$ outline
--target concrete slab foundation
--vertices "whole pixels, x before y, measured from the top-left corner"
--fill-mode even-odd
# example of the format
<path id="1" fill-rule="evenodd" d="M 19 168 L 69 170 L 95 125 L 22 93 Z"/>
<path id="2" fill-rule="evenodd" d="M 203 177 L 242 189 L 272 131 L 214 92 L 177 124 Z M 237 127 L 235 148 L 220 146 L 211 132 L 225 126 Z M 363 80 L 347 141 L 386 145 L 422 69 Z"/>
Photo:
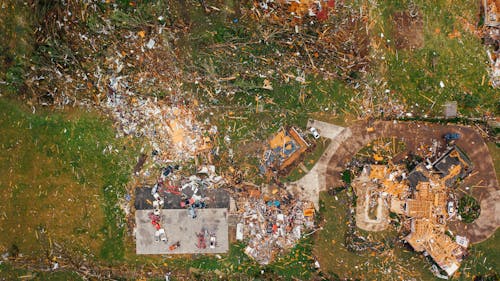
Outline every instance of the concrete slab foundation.
<path id="1" fill-rule="evenodd" d="M 193 220 L 188 214 L 188 210 L 184 209 L 161 209 L 161 224 L 165 231 L 167 238 L 167 242 L 155 241 L 155 229 L 151 222 L 149 215 L 153 210 L 136 210 L 135 214 L 136 218 L 136 254 L 165 254 L 220 253 L 224 253 L 228 251 L 228 232 L 227 209 L 197 209 L 197 217 Z M 205 233 L 205 230 L 216 235 L 216 248 L 210 248 L 209 244 L 209 235 L 206 236 L 206 249 L 201 249 L 197 247 L 198 240 L 197 233 Z M 173 250 L 169 250 L 169 246 L 177 242 L 180 241 L 180 247 Z"/>

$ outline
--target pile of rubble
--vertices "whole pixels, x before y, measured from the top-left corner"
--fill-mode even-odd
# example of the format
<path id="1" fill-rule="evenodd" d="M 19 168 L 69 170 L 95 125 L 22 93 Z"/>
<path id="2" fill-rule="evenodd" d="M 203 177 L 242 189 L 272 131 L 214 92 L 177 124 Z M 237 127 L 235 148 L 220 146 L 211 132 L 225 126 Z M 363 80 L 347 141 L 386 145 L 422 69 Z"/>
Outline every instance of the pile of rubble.
<path id="1" fill-rule="evenodd" d="M 462 181 L 471 173 L 473 165 L 460 148 L 450 144 L 452 139 L 457 139 L 459 135 L 453 136 L 448 133 L 445 137 L 448 145 L 445 151 L 439 152 L 439 146 L 436 141 L 431 148 L 424 150 L 432 153 L 409 172 L 405 165 L 395 165 L 391 163 L 384 165 L 366 165 L 360 175 L 353 180 L 352 185 L 357 196 L 356 205 L 356 226 L 367 231 L 383 231 L 389 226 L 390 214 L 400 215 L 410 233 L 402 239 L 418 252 L 425 252 L 448 276 L 452 276 L 459 268 L 465 255 L 469 240 L 463 236 L 450 237 L 449 223 L 457 218 L 456 198 L 455 191 L 458 182 Z M 378 248 L 384 245 L 368 244 L 364 245 L 355 242 L 364 242 L 364 239 L 359 240 L 352 234 L 345 238 L 349 249 L 363 251 L 367 248 Z M 431 158 L 438 157 L 431 162 Z"/>
<path id="2" fill-rule="evenodd" d="M 275 258 L 277 254 L 286 249 L 292 248 L 302 236 L 305 229 L 311 229 L 315 226 L 313 221 L 314 210 L 312 203 L 304 202 L 293 198 L 284 192 L 279 196 L 280 200 L 262 197 L 258 196 L 259 192 L 255 191 L 242 209 L 242 221 L 238 224 L 238 228 L 242 234 L 236 239 L 243 239 L 243 237 L 248 237 L 248 245 L 245 249 L 245 253 L 261 264 L 269 264 Z"/>
<path id="3" fill-rule="evenodd" d="M 217 127 L 203 125 L 197 122 L 193 113 L 188 108 L 177 106 L 172 106 L 155 99 L 138 97 L 128 93 L 120 94 L 120 88 L 124 86 L 113 80 L 110 84 L 114 91 L 114 94 L 108 96 L 107 101 L 101 105 L 116 121 L 116 126 L 119 131 L 119 136 L 130 135 L 138 137 L 146 137 L 149 141 L 152 149 L 162 161 L 166 161 L 170 159 L 185 160 L 193 158 L 197 153 L 208 150 L 211 146 L 211 137 L 217 133 Z"/>
<path id="4" fill-rule="evenodd" d="M 270 14 L 276 13 L 276 11 L 285 13 L 290 15 L 293 19 L 298 20 L 308 17 L 314 17 L 321 21 L 326 20 L 331 10 L 335 9 L 335 0 L 300 0 L 294 1 L 276 0 L 261 0 L 259 1 L 255 1 L 255 6 L 265 13 Z"/>
<path id="5" fill-rule="evenodd" d="M 288 130 L 280 129 L 277 134 L 270 139 L 266 148 L 263 159 L 261 161 L 259 168 L 261 174 L 269 174 L 275 171 L 281 171 L 296 162 L 303 153 L 307 150 L 310 145 L 304 138 L 304 134 L 294 127 L 290 127 Z"/>
<path id="6" fill-rule="evenodd" d="M 491 85 L 495 88 L 500 88 L 500 2 L 493 0 L 483 0 L 485 33 L 484 34 L 484 42 L 489 48 L 487 52 L 491 67 L 490 71 L 490 77 Z"/>
<path id="7" fill-rule="evenodd" d="M 197 103 L 188 92 L 182 90 L 184 84 L 192 78 L 182 71 L 176 44 L 178 29 L 166 27 L 161 5 L 157 8 L 158 17 L 143 23 L 136 20 L 137 14 L 133 12 L 124 12 L 116 2 L 93 1 L 60 3 L 61 10 L 55 8 L 47 15 L 51 18 L 44 21 L 45 29 L 53 32 L 39 34 L 41 43 L 48 51 L 41 54 L 39 63 L 31 68 L 27 74 L 26 82 L 27 90 L 43 105 L 78 105 L 91 108 L 95 107 L 108 113 L 116 122 L 120 136 L 127 135 L 146 137 L 152 149 L 158 151 L 163 160 L 171 159 L 186 160 L 191 158 L 201 149 L 205 149 L 205 126 L 195 121 L 196 112 L 190 110 L 197 107 Z M 92 26 L 81 25 L 82 19 L 93 17 Z M 118 15 L 124 16 L 123 20 L 115 20 Z"/>
<path id="8" fill-rule="evenodd" d="M 211 165 L 201 165 L 195 174 L 190 174 L 184 173 L 181 166 L 171 164 L 160 169 L 160 174 L 152 186 L 135 187 L 132 203 L 130 201 L 131 197 L 120 205 L 128 217 L 132 219 L 129 223 L 129 229 L 133 230 L 136 226 L 133 220 L 133 212 L 131 216 L 131 206 L 133 205 L 135 210 L 151 210 L 150 217 L 152 223 L 158 232 L 156 238 L 163 238 L 161 209 L 186 209 L 186 216 L 193 219 L 197 218 L 199 209 L 210 208 L 230 208 L 230 197 L 226 188 L 227 182 L 225 178 L 216 174 L 215 166 Z"/>

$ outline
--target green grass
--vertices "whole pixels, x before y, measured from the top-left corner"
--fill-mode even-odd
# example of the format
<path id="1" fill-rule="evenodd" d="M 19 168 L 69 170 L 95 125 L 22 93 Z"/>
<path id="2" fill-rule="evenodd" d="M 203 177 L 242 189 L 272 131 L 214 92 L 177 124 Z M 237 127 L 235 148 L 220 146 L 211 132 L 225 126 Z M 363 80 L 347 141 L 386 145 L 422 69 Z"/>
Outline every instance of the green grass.
<path id="1" fill-rule="evenodd" d="M 59 271 L 51 272 L 31 271 L 23 269 L 14 268 L 8 265 L 4 264 L 0 264 L 0 277 L 3 280 L 23 280 L 58 281 L 70 281 L 83 280 L 79 275 L 71 271 L 67 271 L 63 270 Z"/>
<path id="2" fill-rule="evenodd" d="M 462 280 L 470 280 L 470 277 L 473 276 L 485 275 L 493 273 L 499 274 L 498 270 L 500 269 L 500 235 L 498 229 L 494 235 L 487 240 L 481 243 L 471 246 L 469 250 L 470 255 L 461 267 L 460 272 L 461 273 L 460 278 Z M 470 268 L 470 270 L 465 270 L 465 268 Z"/>
<path id="3" fill-rule="evenodd" d="M 268 280 L 272 279 L 281 280 L 291 280 L 295 279 L 304 280 L 308 280 L 316 274 L 312 268 L 314 261 L 312 255 L 312 239 L 310 237 L 300 240 L 298 244 L 288 252 L 278 256 L 275 262 L 269 265 L 262 266 L 258 264 L 244 253 L 246 245 L 242 243 L 235 243 L 231 245 L 228 254 L 212 255 L 194 255 L 190 258 L 172 258 L 164 259 L 158 262 L 169 266 L 169 270 L 180 270 L 192 272 L 191 278 L 200 278 L 204 280 L 220 280 L 220 278 L 231 280 Z M 151 263 L 155 259 L 148 259 Z M 142 264 L 147 262 L 144 260 Z"/>
<path id="4" fill-rule="evenodd" d="M 3 38 L 0 41 L 0 81 L 7 83 L 0 83 L 0 88 L 3 94 L 15 94 L 24 81 L 25 69 L 29 63 L 29 60 L 33 50 L 34 41 L 32 27 L 34 24 L 29 7 L 20 3 L 15 3 L 16 1 L 7 0 L 2 2 L 2 6 L 6 6 L 0 9 L 0 36 Z"/>
<path id="5" fill-rule="evenodd" d="M 315 277 L 314 260 L 312 255 L 313 243 L 312 236 L 305 237 L 307 238 L 302 238 L 289 254 L 278 258 L 275 262 L 268 266 L 268 270 L 269 270 L 278 276 L 283 280 L 292 280 L 296 279 L 303 280 L 311 280 L 314 275 Z"/>
<path id="6" fill-rule="evenodd" d="M 76 110 L 70 110 L 50 114 L 41 110 L 34 114 L 18 102 L 0 98 L 0 127 L 2 132 L 0 142 L 3 152 L 0 156 L 0 170 L 5 171 L 0 178 L 0 189 L 6 203 L 1 207 L 5 217 L 0 223 L 2 230 L 2 247 L 8 248 L 15 243 L 23 254 L 39 254 L 42 246 L 35 237 L 34 229 L 41 227 L 46 229 L 51 239 L 71 248 L 76 248 L 81 253 L 99 254 L 100 258 L 109 262 L 121 259 L 124 252 L 123 237 L 125 224 L 122 212 L 117 203 L 125 194 L 125 188 L 131 168 L 129 161 L 135 153 L 134 144 L 115 138 L 111 124 L 94 114 Z M 21 222 L 25 228 L 33 230 L 27 235 L 19 235 L 22 230 L 19 226 Z M 107 147 L 113 147 L 111 152 L 102 152 Z"/>
<path id="7" fill-rule="evenodd" d="M 495 113 L 497 109 L 496 101 L 499 97 L 498 92 L 488 85 L 487 58 L 485 50 L 480 39 L 465 30 L 460 18 L 464 18 L 473 25 L 478 21 L 477 15 L 479 11 L 476 1 L 451 1 L 452 8 L 448 8 L 450 1 L 428 1 L 424 0 L 414 1 L 423 20 L 424 43 L 423 48 L 412 51 L 395 49 L 393 36 L 394 24 L 392 17 L 396 12 L 403 11 L 408 7 L 409 1 L 399 1 L 389 0 L 383 2 L 378 10 L 382 16 L 379 20 L 375 30 L 384 32 L 385 38 L 390 41 L 384 49 L 386 60 L 381 62 L 385 66 L 386 72 L 382 74 L 388 81 L 388 88 L 394 91 L 396 96 L 409 106 L 414 106 L 413 111 L 416 115 L 433 114 L 440 115 L 445 101 L 450 100 L 458 101 L 460 113 L 466 116 L 480 116 L 486 112 Z M 451 39 L 448 35 L 455 29 L 461 32 L 461 37 Z M 439 86 L 440 80 L 445 84 L 444 89 Z M 429 99 L 435 102 L 434 106 Z"/>

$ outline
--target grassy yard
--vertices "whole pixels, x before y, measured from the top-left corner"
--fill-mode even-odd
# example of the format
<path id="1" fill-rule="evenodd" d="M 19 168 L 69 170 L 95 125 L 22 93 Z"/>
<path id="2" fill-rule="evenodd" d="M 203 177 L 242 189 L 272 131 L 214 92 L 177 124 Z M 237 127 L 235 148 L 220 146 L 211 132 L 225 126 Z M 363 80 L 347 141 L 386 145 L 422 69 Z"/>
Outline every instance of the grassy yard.
<path id="1" fill-rule="evenodd" d="M 139 256 L 132 254 L 126 264 L 130 268 L 140 268 L 146 265 L 152 266 L 156 269 L 160 269 L 160 272 L 172 272 L 173 280 L 272 280 L 270 279 L 279 280 L 308 280 L 318 275 L 313 268 L 312 241 L 310 236 L 301 240 L 293 249 L 278 256 L 274 263 L 264 266 L 258 264 L 244 253 L 245 243 L 235 243 L 231 244 L 228 254 L 210 255 L 192 255 L 170 256 Z M 131 260 L 133 256 L 136 260 Z"/>
<path id="2" fill-rule="evenodd" d="M 15 94 L 17 90 L 23 83 L 24 77 L 31 55 L 34 50 L 33 25 L 33 15 L 30 15 L 30 10 L 27 4 L 13 3 L 16 1 L 6 0 L 2 2 L 2 7 L 0 10 L 0 36 L 3 38 L 0 41 L 0 89 L 3 94 Z"/>
<path id="3" fill-rule="evenodd" d="M 301 240 L 290 252 L 280 256 L 272 264 L 265 266 L 261 266 L 244 254 L 245 244 L 235 244 L 231 245 L 230 252 L 219 259 L 212 256 L 205 256 L 189 260 L 179 260 L 178 264 L 183 264 L 187 269 L 192 268 L 198 269 L 200 274 L 212 273 L 216 276 L 225 276 L 230 279 L 235 278 L 243 280 L 268 280 L 272 279 L 279 280 L 290 280 L 294 279 L 305 280 L 310 280 L 315 274 L 313 267 L 314 260 L 311 253 L 312 247 L 312 239 L 309 237 Z M 190 269 L 196 273 L 197 270 Z"/>
<path id="4" fill-rule="evenodd" d="M 474 245 L 470 248 L 470 255 L 462 266 L 460 271 L 461 275 L 460 276 L 462 280 L 470 280 L 470 276 L 485 275 L 497 273 L 497 279 L 498 277 L 500 266 L 500 234 L 498 230 L 497 230 L 494 235 L 487 240 L 481 243 Z M 469 267 L 469 270 L 464 269 Z"/>
<path id="5" fill-rule="evenodd" d="M 406 104 L 408 110 L 417 115 L 434 114 L 440 115 L 443 103 L 448 100 L 454 100 L 458 102 L 460 113 L 466 116 L 481 116 L 485 114 L 499 114 L 497 102 L 500 94 L 488 85 L 487 60 L 486 52 L 481 42 L 481 38 L 474 34 L 475 27 L 479 20 L 479 1 L 429 1 L 425 0 L 409 1 L 386 0 L 382 2 L 374 13 L 375 17 L 374 36 L 379 37 L 383 34 L 383 39 L 379 39 L 383 57 L 380 61 L 378 69 L 388 83 L 386 87 L 392 91 L 390 95 L 394 95 Z M 422 20 L 422 27 L 406 34 L 404 39 L 418 40 L 414 37 L 420 37 L 421 45 L 414 49 L 405 48 L 397 45 L 399 27 L 396 19 L 401 12 L 412 10 L 414 17 Z"/>
<path id="6" fill-rule="evenodd" d="M 79 275 L 73 272 L 69 271 L 61 271 L 49 272 L 33 271 L 15 268 L 5 264 L 0 264 L 0 277 L 3 280 L 27 280 L 42 281 L 46 280 L 57 281 L 74 281 L 83 280 Z"/>
<path id="7" fill-rule="evenodd" d="M 123 244 L 124 222 L 121 209 L 116 204 L 125 194 L 124 186 L 127 182 L 131 167 L 127 160 L 134 154 L 133 144 L 123 140 L 115 139 L 112 125 L 92 113 L 76 110 L 67 110 L 51 114 L 39 109 L 34 115 L 29 108 L 11 100 L 0 99 L 0 146 L 3 152 L 0 156 L 0 194 L 3 203 L 0 207 L 0 247 L 2 252 L 17 249 L 25 255 L 44 256 L 53 241 L 67 248 L 78 251 L 89 258 L 98 257 L 108 261 L 119 259 L 123 256 L 124 248 Z"/>

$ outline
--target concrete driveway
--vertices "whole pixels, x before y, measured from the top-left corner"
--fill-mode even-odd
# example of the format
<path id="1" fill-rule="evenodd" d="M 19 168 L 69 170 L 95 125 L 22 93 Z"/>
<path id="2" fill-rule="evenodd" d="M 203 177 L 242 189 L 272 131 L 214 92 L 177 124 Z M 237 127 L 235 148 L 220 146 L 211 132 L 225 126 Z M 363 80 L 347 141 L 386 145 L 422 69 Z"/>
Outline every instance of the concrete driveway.
<path id="1" fill-rule="evenodd" d="M 324 122 L 315 120 L 309 120 L 308 127 L 315 127 L 319 132 L 322 137 L 330 138 L 331 142 L 321 157 L 309 172 L 302 178 L 294 182 L 288 183 L 285 185 L 288 191 L 296 196 L 304 199 L 313 202 L 316 209 L 319 210 L 319 192 L 322 190 L 326 190 L 326 171 L 330 160 L 339 146 L 346 139 L 350 136 L 350 130 L 344 128 L 339 126 Z"/>

